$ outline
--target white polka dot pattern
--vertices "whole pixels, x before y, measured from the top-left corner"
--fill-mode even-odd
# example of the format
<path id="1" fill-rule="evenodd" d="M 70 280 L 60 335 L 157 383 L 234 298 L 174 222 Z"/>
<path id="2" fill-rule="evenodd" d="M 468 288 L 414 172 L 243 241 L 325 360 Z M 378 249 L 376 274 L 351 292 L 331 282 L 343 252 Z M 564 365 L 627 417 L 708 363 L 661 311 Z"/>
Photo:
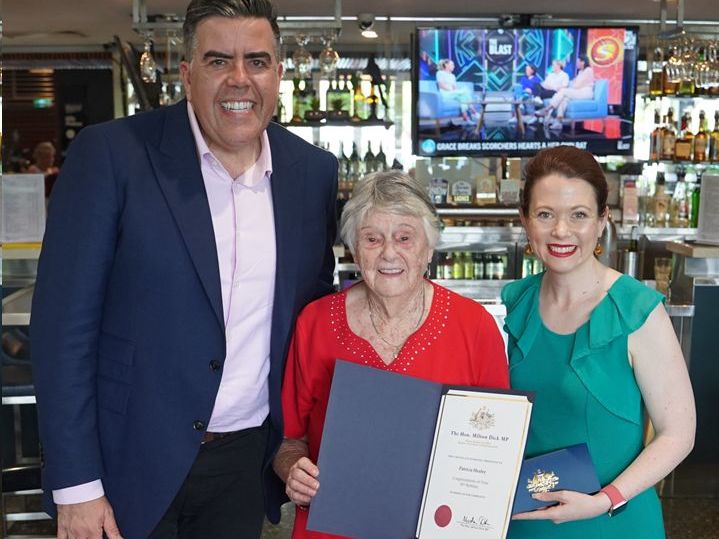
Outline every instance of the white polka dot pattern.
<path id="1" fill-rule="evenodd" d="M 434 295 L 428 316 L 418 330 L 409 337 L 400 351 L 398 356 L 390 365 L 386 365 L 369 342 L 352 332 L 347 321 L 346 310 L 346 291 L 332 296 L 330 307 L 330 326 L 339 343 L 350 355 L 355 362 L 386 370 L 401 373 L 406 372 L 416 359 L 419 354 L 428 350 L 443 332 L 449 320 L 450 307 L 450 295 L 448 290 L 433 284 Z"/>

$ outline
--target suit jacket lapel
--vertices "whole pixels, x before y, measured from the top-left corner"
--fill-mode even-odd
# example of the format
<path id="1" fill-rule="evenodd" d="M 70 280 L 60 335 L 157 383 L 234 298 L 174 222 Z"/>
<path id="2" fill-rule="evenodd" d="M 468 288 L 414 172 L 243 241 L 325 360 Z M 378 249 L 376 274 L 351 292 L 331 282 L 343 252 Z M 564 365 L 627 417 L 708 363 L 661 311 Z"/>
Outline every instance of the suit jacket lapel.
<path id="1" fill-rule="evenodd" d="M 300 247 L 301 204 L 306 172 L 304 168 L 297 165 L 299 157 L 295 152 L 295 147 L 280 127 L 270 123 L 267 130 L 271 148 L 273 171 L 271 181 L 275 227 L 277 262 L 275 292 L 273 315 L 273 326 L 279 323 L 286 323 L 292 318 L 292 312 L 285 309 L 294 306 L 297 254 Z M 281 329 L 273 327 L 273 335 L 276 329 Z"/>
<path id="2" fill-rule="evenodd" d="M 224 321 L 220 280 L 216 246 L 212 220 L 196 148 L 189 121 L 186 100 L 168 108 L 159 147 L 147 143 L 147 149 L 158 181 L 184 240 L 202 285 L 211 303 L 219 324 L 224 329 Z"/>

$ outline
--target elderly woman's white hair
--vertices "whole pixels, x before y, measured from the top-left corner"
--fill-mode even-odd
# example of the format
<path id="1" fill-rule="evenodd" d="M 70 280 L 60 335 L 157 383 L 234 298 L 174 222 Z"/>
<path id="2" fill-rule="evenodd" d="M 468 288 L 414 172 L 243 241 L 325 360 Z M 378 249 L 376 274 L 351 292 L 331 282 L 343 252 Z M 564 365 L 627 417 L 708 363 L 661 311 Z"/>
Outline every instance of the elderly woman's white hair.
<path id="1" fill-rule="evenodd" d="M 442 225 L 435 208 L 423 186 L 410 176 L 398 170 L 392 170 L 369 174 L 359 181 L 354 189 L 352 197 L 345 205 L 341 216 L 340 227 L 341 238 L 354 255 L 357 243 L 357 231 L 368 214 L 372 211 L 378 211 L 421 218 L 430 249 L 434 249 L 439 240 Z"/>

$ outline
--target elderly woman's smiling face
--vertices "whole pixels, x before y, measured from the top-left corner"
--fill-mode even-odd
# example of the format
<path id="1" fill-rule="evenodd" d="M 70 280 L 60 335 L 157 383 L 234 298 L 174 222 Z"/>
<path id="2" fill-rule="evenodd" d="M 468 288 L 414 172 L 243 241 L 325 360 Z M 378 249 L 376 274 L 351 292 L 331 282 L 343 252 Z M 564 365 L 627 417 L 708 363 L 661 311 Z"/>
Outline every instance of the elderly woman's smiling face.
<path id="1" fill-rule="evenodd" d="M 357 242 L 355 259 L 362 273 L 365 283 L 371 291 L 381 297 L 395 297 L 416 294 L 419 289 L 427 265 L 431 260 L 433 252 L 429 245 L 422 218 L 373 210 L 369 212 L 360 225 L 357 234 Z"/>

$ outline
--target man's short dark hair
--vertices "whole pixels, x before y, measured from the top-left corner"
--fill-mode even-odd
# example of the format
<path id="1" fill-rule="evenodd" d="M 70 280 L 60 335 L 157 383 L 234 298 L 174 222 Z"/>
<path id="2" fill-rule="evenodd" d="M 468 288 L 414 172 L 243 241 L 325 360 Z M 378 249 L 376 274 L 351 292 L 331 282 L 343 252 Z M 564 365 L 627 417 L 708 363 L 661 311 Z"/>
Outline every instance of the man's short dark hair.
<path id="1" fill-rule="evenodd" d="M 187 8 L 183 28 L 183 35 L 185 51 L 185 59 L 190 62 L 196 45 L 195 39 L 197 26 L 203 20 L 210 17 L 245 18 L 258 18 L 267 20 L 271 27 L 276 41 L 275 48 L 276 56 L 279 57 L 279 48 L 280 32 L 277 20 L 277 11 L 271 0 L 192 0 Z"/>

